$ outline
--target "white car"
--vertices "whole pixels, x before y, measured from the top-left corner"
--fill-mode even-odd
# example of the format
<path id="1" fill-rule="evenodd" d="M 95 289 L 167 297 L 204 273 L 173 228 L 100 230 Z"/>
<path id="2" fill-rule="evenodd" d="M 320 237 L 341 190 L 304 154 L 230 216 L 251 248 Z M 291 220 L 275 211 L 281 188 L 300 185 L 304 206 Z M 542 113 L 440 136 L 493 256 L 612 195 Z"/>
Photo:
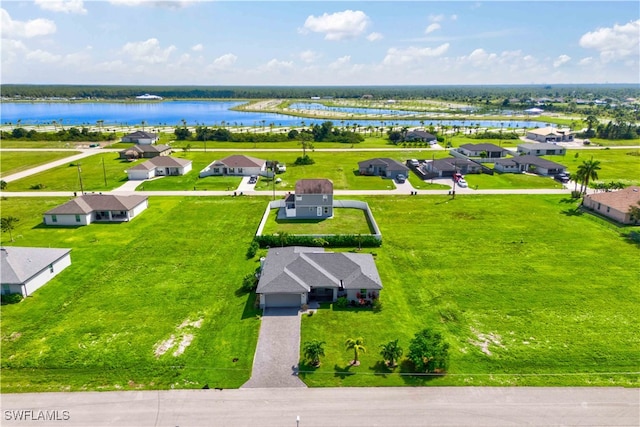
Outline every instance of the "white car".
<path id="1" fill-rule="evenodd" d="M 466 188 L 469 186 L 464 178 L 460 178 L 457 182 L 457 185 L 462 188 Z"/>

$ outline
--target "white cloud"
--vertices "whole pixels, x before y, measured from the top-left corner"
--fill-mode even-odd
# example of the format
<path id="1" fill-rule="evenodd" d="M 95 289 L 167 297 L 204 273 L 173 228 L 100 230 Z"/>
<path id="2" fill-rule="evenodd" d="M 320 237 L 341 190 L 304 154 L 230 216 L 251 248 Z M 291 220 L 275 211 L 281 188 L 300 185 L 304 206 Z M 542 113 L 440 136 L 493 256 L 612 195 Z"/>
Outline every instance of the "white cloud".
<path id="1" fill-rule="evenodd" d="M 607 62 L 624 58 L 631 56 L 636 56 L 640 53 L 638 47 L 640 43 L 640 19 L 621 25 L 616 24 L 612 27 L 600 28 L 592 32 L 588 32 L 581 37 L 579 43 L 582 48 L 594 49 L 600 52 L 600 57 L 603 62 Z"/>
<path id="2" fill-rule="evenodd" d="M 306 19 L 302 32 L 310 32 L 325 33 L 325 40 L 339 40 L 353 38 L 357 37 L 366 31 L 370 23 L 369 17 L 362 11 L 345 10 L 345 11 L 329 14 L 325 13 L 321 16 L 317 17 L 312 15 Z"/>
<path id="3" fill-rule="evenodd" d="M 317 52 L 310 50 L 305 50 L 299 54 L 299 58 L 304 62 L 307 63 L 311 63 L 316 61 L 321 55 Z"/>
<path id="4" fill-rule="evenodd" d="M 151 38 L 147 40 L 139 42 L 130 42 L 125 44 L 122 49 L 122 53 L 129 56 L 132 60 L 151 64 L 162 63 L 167 61 L 172 52 L 176 50 L 175 46 L 172 45 L 165 49 L 161 49 L 159 41 L 155 38 Z"/>
<path id="5" fill-rule="evenodd" d="M 191 47 L 191 49 L 192 51 L 199 52 L 203 50 L 203 45 L 201 44 L 197 44 Z"/>
<path id="6" fill-rule="evenodd" d="M 217 69 L 227 68 L 231 66 L 236 63 L 237 57 L 237 56 L 231 53 L 227 53 L 217 58 L 213 61 L 212 66 Z"/>
<path id="7" fill-rule="evenodd" d="M 435 48 L 425 47 L 427 48 L 410 47 L 405 49 L 391 48 L 387 51 L 387 54 L 382 62 L 387 65 L 393 65 L 404 64 L 429 57 L 436 57 L 440 56 L 446 52 L 450 46 L 448 42 Z"/>
<path id="8" fill-rule="evenodd" d="M 351 56 L 347 55 L 337 59 L 337 60 L 331 63 L 328 67 L 331 69 L 336 69 L 343 68 L 349 65 L 351 60 Z"/>
<path id="9" fill-rule="evenodd" d="M 38 5 L 42 9 L 57 12 L 79 14 L 85 14 L 88 12 L 84 7 L 83 0 L 35 0 L 35 4 Z"/>
<path id="10" fill-rule="evenodd" d="M 593 57 L 586 57 L 582 59 L 577 63 L 581 66 L 585 66 L 590 65 L 593 63 Z"/>
<path id="11" fill-rule="evenodd" d="M 292 69 L 293 67 L 293 62 L 289 61 L 280 61 L 276 59 L 272 59 L 262 67 L 260 67 L 271 71 L 273 70 L 277 71 L 278 70 L 285 70 Z"/>
<path id="12" fill-rule="evenodd" d="M 27 21 L 21 21 L 13 20 L 9 14 L 5 9 L 0 9 L 0 20 L 2 35 L 4 37 L 9 37 L 30 38 L 52 34 L 56 32 L 56 26 L 54 22 L 46 19 L 40 18 Z"/>
<path id="13" fill-rule="evenodd" d="M 565 54 L 561 55 L 553 62 L 554 69 L 555 68 L 557 68 L 571 60 L 571 57 Z"/>
<path id="14" fill-rule="evenodd" d="M 173 10 L 187 7 L 195 3 L 197 3 L 202 0 L 172 0 L 168 1 L 160 0 L 108 0 L 112 5 L 130 7 L 144 6 L 160 8 L 171 9 Z"/>
<path id="15" fill-rule="evenodd" d="M 425 34 L 428 34 L 433 32 L 441 28 L 441 25 L 438 23 L 431 23 L 425 30 Z"/>
<path id="16" fill-rule="evenodd" d="M 384 38 L 382 34 L 377 32 L 372 32 L 366 37 L 367 39 L 368 40 L 372 42 L 380 40 Z"/>
<path id="17" fill-rule="evenodd" d="M 27 60 L 35 61 L 45 63 L 54 63 L 59 61 L 62 57 L 59 55 L 52 54 L 52 53 L 38 49 L 28 53 L 26 56 Z"/>
<path id="18" fill-rule="evenodd" d="M 428 17 L 429 22 L 440 22 L 444 21 L 445 18 L 443 14 L 436 15 L 430 14 Z"/>
<path id="19" fill-rule="evenodd" d="M 454 14 L 450 16 L 450 20 L 455 21 L 459 18 L 458 17 L 456 14 Z"/>

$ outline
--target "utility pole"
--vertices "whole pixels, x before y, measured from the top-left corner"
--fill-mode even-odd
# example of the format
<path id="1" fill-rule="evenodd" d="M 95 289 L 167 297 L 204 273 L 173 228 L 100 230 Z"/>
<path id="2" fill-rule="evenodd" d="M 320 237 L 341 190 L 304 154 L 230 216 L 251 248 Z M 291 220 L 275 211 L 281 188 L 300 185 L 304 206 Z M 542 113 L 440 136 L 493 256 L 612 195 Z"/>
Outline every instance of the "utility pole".
<path id="1" fill-rule="evenodd" d="M 79 178 L 80 189 L 81 191 L 81 195 L 84 195 L 83 183 L 82 179 L 81 170 L 81 166 L 79 162 L 77 165 L 78 174 Z"/>
<path id="2" fill-rule="evenodd" d="M 103 155 L 102 160 L 103 174 L 104 180 L 104 184 L 106 188 L 107 185 L 106 170 L 105 166 L 104 157 Z"/>
<path id="3" fill-rule="evenodd" d="M 275 200 L 275 178 L 276 180 L 275 174 L 276 176 L 275 169 L 276 171 L 275 161 L 272 161 L 272 180 L 273 196 L 273 200 Z"/>

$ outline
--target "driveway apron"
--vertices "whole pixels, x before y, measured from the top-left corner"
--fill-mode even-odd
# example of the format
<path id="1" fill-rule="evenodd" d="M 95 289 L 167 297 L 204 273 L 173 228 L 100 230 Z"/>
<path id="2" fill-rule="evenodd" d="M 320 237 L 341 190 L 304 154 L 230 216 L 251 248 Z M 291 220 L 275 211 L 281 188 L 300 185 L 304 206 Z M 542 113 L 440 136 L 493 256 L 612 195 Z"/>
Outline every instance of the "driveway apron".
<path id="1" fill-rule="evenodd" d="M 253 364 L 252 375 L 249 381 L 242 386 L 242 388 L 274 388 L 307 387 L 297 376 L 299 359 L 300 337 L 300 316 L 297 308 L 266 308 L 261 321 L 260 332 Z"/>

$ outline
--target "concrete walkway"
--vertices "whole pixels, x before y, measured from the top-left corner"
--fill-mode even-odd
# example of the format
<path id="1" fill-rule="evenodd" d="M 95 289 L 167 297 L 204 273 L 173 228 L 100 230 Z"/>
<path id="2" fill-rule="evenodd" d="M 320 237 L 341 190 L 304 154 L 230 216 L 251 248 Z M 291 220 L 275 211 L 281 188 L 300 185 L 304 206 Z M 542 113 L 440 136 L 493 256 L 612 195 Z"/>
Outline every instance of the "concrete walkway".
<path id="1" fill-rule="evenodd" d="M 1 179 L 7 183 L 42 172 L 52 168 L 70 163 L 91 156 L 103 153 L 104 152 L 96 149 L 87 149 L 85 150 L 67 150 L 70 151 L 81 151 L 81 153 L 50 162 L 45 164 L 6 176 Z M 8 149 L 4 149 L 0 151 L 15 151 Z M 55 150 L 44 150 L 47 151 L 57 151 Z M 25 151 L 24 149 L 19 151 Z"/>
<path id="2" fill-rule="evenodd" d="M 253 364 L 252 375 L 249 381 L 244 384 L 241 388 L 280 388 L 307 387 L 297 376 L 298 369 L 300 342 L 300 315 L 297 308 L 266 308 L 262 317 L 260 331 Z"/>

